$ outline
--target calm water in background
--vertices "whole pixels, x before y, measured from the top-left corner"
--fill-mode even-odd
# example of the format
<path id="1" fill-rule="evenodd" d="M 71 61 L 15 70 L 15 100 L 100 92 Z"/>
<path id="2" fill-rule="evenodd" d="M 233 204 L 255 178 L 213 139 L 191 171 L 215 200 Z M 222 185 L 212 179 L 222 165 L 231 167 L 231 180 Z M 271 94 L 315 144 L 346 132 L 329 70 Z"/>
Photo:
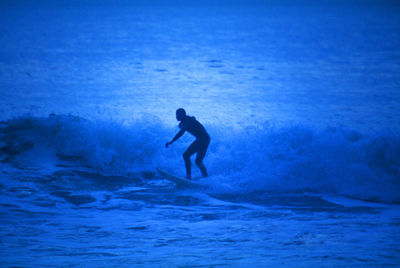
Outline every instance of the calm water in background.
<path id="1" fill-rule="evenodd" d="M 0 259 L 4 266 L 133 266 L 233 266 L 242 267 L 289 266 L 311 267 L 397 265 L 399 261 L 400 143 L 398 136 L 400 112 L 400 22 L 399 9 L 393 6 L 330 7 L 278 6 L 168 7 L 46 8 L 0 9 L 0 124 L 1 146 L 0 216 Z M 212 141 L 206 161 L 212 176 L 202 181 L 209 186 L 207 190 L 179 189 L 155 173 L 158 166 L 183 176 L 182 153 L 192 140 L 187 136 L 167 150 L 163 146 L 176 132 L 175 109 L 183 107 L 202 122 L 211 134 Z"/>
<path id="2" fill-rule="evenodd" d="M 72 114 L 85 117 L 128 120 L 143 113 L 152 114 L 169 123 L 174 123 L 173 113 L 179 105 L 208 121 L 227 124 L 272 121 L 276 123 L 292 122 L 325 126 L 343 126 L 358 129 L 399 129 L 399 64 L 400 26 L 398 9 L 390 7 L 321 7 L 317 8 L 264 6 L 266 7 L 171 7 L 51 9 L 2 10 L 1 49 L 2 120 L 26 113 L 46 116 L 50 113 Z"/>

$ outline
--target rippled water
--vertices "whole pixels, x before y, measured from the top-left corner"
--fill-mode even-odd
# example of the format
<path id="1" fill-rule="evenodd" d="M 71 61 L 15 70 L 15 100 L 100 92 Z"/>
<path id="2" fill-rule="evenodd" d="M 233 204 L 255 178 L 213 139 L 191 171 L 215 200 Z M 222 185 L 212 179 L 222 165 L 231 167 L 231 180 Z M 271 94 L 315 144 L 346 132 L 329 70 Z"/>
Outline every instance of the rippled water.
<path id="1" fill-rule="evenodd" d="M 370 6 L 334 6 L 313 8 L 309 6 L 223 6 L 187 7 L 45 8 L 0 9 L 0 266 L 9 267 L 254 267 L 276 266 L 297 267 L 339 267 L 396 266 L 400 261 L 399 169 L 400 165 L 399 116 L 399 67 L 400 23 L 398 7 Z M 211 143 L 205 162 L 212 176 L 201 180 L 206 189 L 180 188 L 157 173 L 155 168 L 160 167 L 180 176 L 184 172 L 181 154 L 193 139 L 187 135 L 167 150 L 163 146 L 177 131 L 174 112 L 177 107 L 183 107 L 203 123 L 211 136 Z"/>

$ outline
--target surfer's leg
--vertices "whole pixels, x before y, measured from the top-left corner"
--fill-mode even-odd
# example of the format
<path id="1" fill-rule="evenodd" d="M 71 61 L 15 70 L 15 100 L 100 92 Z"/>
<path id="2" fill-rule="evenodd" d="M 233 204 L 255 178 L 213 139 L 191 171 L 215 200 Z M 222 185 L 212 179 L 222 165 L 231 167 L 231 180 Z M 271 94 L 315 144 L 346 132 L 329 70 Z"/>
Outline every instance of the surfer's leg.
<path id="1" fill-rule="evenodd" d="M 186 174 L 186 178 L 191 179 L 191 162 L 190 158 L 196 151 L 196 142 L 197 141 L 193 142 L 183 154 L 183 157 L 185 162 Z"/>
<path id="2" fill-rule="evenodd" d="M 203 162 L 202 164 L 202 160 L 199 159 L 201 158 L 196 157 L 196 164 L 199 168 L 203 176 L 204 177 L 208 177 L 207 169 L 206 168 L 204 164 Z M 199 154 L 198 152 L 198 154 L 197 157 Z"/>
<path id="3" fill-rule="evenodd" d="M 207 170 L 203 162 L 203 160 L 206 154 L 207 149 L 209 144 L 209 140 L 207 141 L 205 141 L 201 146 L 198 151 L 195 162 L 196 164 L 199 168 L 204 178 L 208 176 Z"/>
<path id="4" fill-rule="evenodd" d="M 190 157 L 189 159 L 185 159 L 186 176 L 186 179 L 191 179 L 191 162 Z"/>

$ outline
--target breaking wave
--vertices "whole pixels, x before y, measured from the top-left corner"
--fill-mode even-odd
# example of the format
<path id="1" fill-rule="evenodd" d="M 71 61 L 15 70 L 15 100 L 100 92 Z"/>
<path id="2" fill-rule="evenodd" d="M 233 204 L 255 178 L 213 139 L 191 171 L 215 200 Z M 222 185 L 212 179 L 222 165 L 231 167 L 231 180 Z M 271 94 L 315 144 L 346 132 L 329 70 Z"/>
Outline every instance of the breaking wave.
<path id="1" fill-rule="evenodd" d="M 321 131 L 304 126 L 273 127 L 266 124 L 262 126 L 235 129 L 213 125 L 205 125 L 211 136 L 211 144 L 205 161 L 214 184 L 227 191 L 241 192 L 274 191 L 284 192 L 291 191 L 300 192 L 304 191 L 345 196 L 375 202 L 400 203 L 400 137 L 393 134 L 366 134 L 339 128 L 327 128 Z M 183 175 L 184 169 L 181 155 L 193 138 L 187 135 L 166 150 L 164 143 L 171 139 L 177 130 L 168 127 L 158 118 L 150 116 L 144 117 L 129 125 L 107 121 L 92 121 L 80 117 L 63 115 L 51 115 L 45 118 L 27 116 L 5 121 L 0 123 L 0 161 L 4 164 L 10 164 L 23 155 L 26 167 L 36 161 L 47 163 L 49 155 L 59 161 L 69 161 L 104 172 L 121 175 L 133 172 L 154 170 L 160 165 Z M 45 154 L 47 158 L 41 159 Z"/>

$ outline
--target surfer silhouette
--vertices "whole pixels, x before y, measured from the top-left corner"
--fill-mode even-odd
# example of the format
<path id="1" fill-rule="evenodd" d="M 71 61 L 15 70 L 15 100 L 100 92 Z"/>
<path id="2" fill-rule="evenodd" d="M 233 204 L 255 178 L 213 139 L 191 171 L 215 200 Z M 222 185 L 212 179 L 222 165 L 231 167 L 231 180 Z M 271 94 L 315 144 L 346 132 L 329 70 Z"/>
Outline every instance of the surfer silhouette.
<path id="1" fill-rule="evenodd" d="M 196 137 L 196 139 L 187 149 L 183 154 L 185 164 L 186 172 L 186 178 L 191 180 L 191 162 L 190 157 L 195 153 L 197 153 L 195 162 L 204 177 L 208 176 L 207 170 L 203 162 L 208 147 L 210 142 L 210 137 L 204 127 L 195 117 L 186 115 L 186 111 L 182 108 L 178 108 L 176 112 L 176 118 L 179 123 L 180 130 L 170 142 L 167 142 L 165 146 L 167 147 L 180 138 L 186 131 Z"/>

